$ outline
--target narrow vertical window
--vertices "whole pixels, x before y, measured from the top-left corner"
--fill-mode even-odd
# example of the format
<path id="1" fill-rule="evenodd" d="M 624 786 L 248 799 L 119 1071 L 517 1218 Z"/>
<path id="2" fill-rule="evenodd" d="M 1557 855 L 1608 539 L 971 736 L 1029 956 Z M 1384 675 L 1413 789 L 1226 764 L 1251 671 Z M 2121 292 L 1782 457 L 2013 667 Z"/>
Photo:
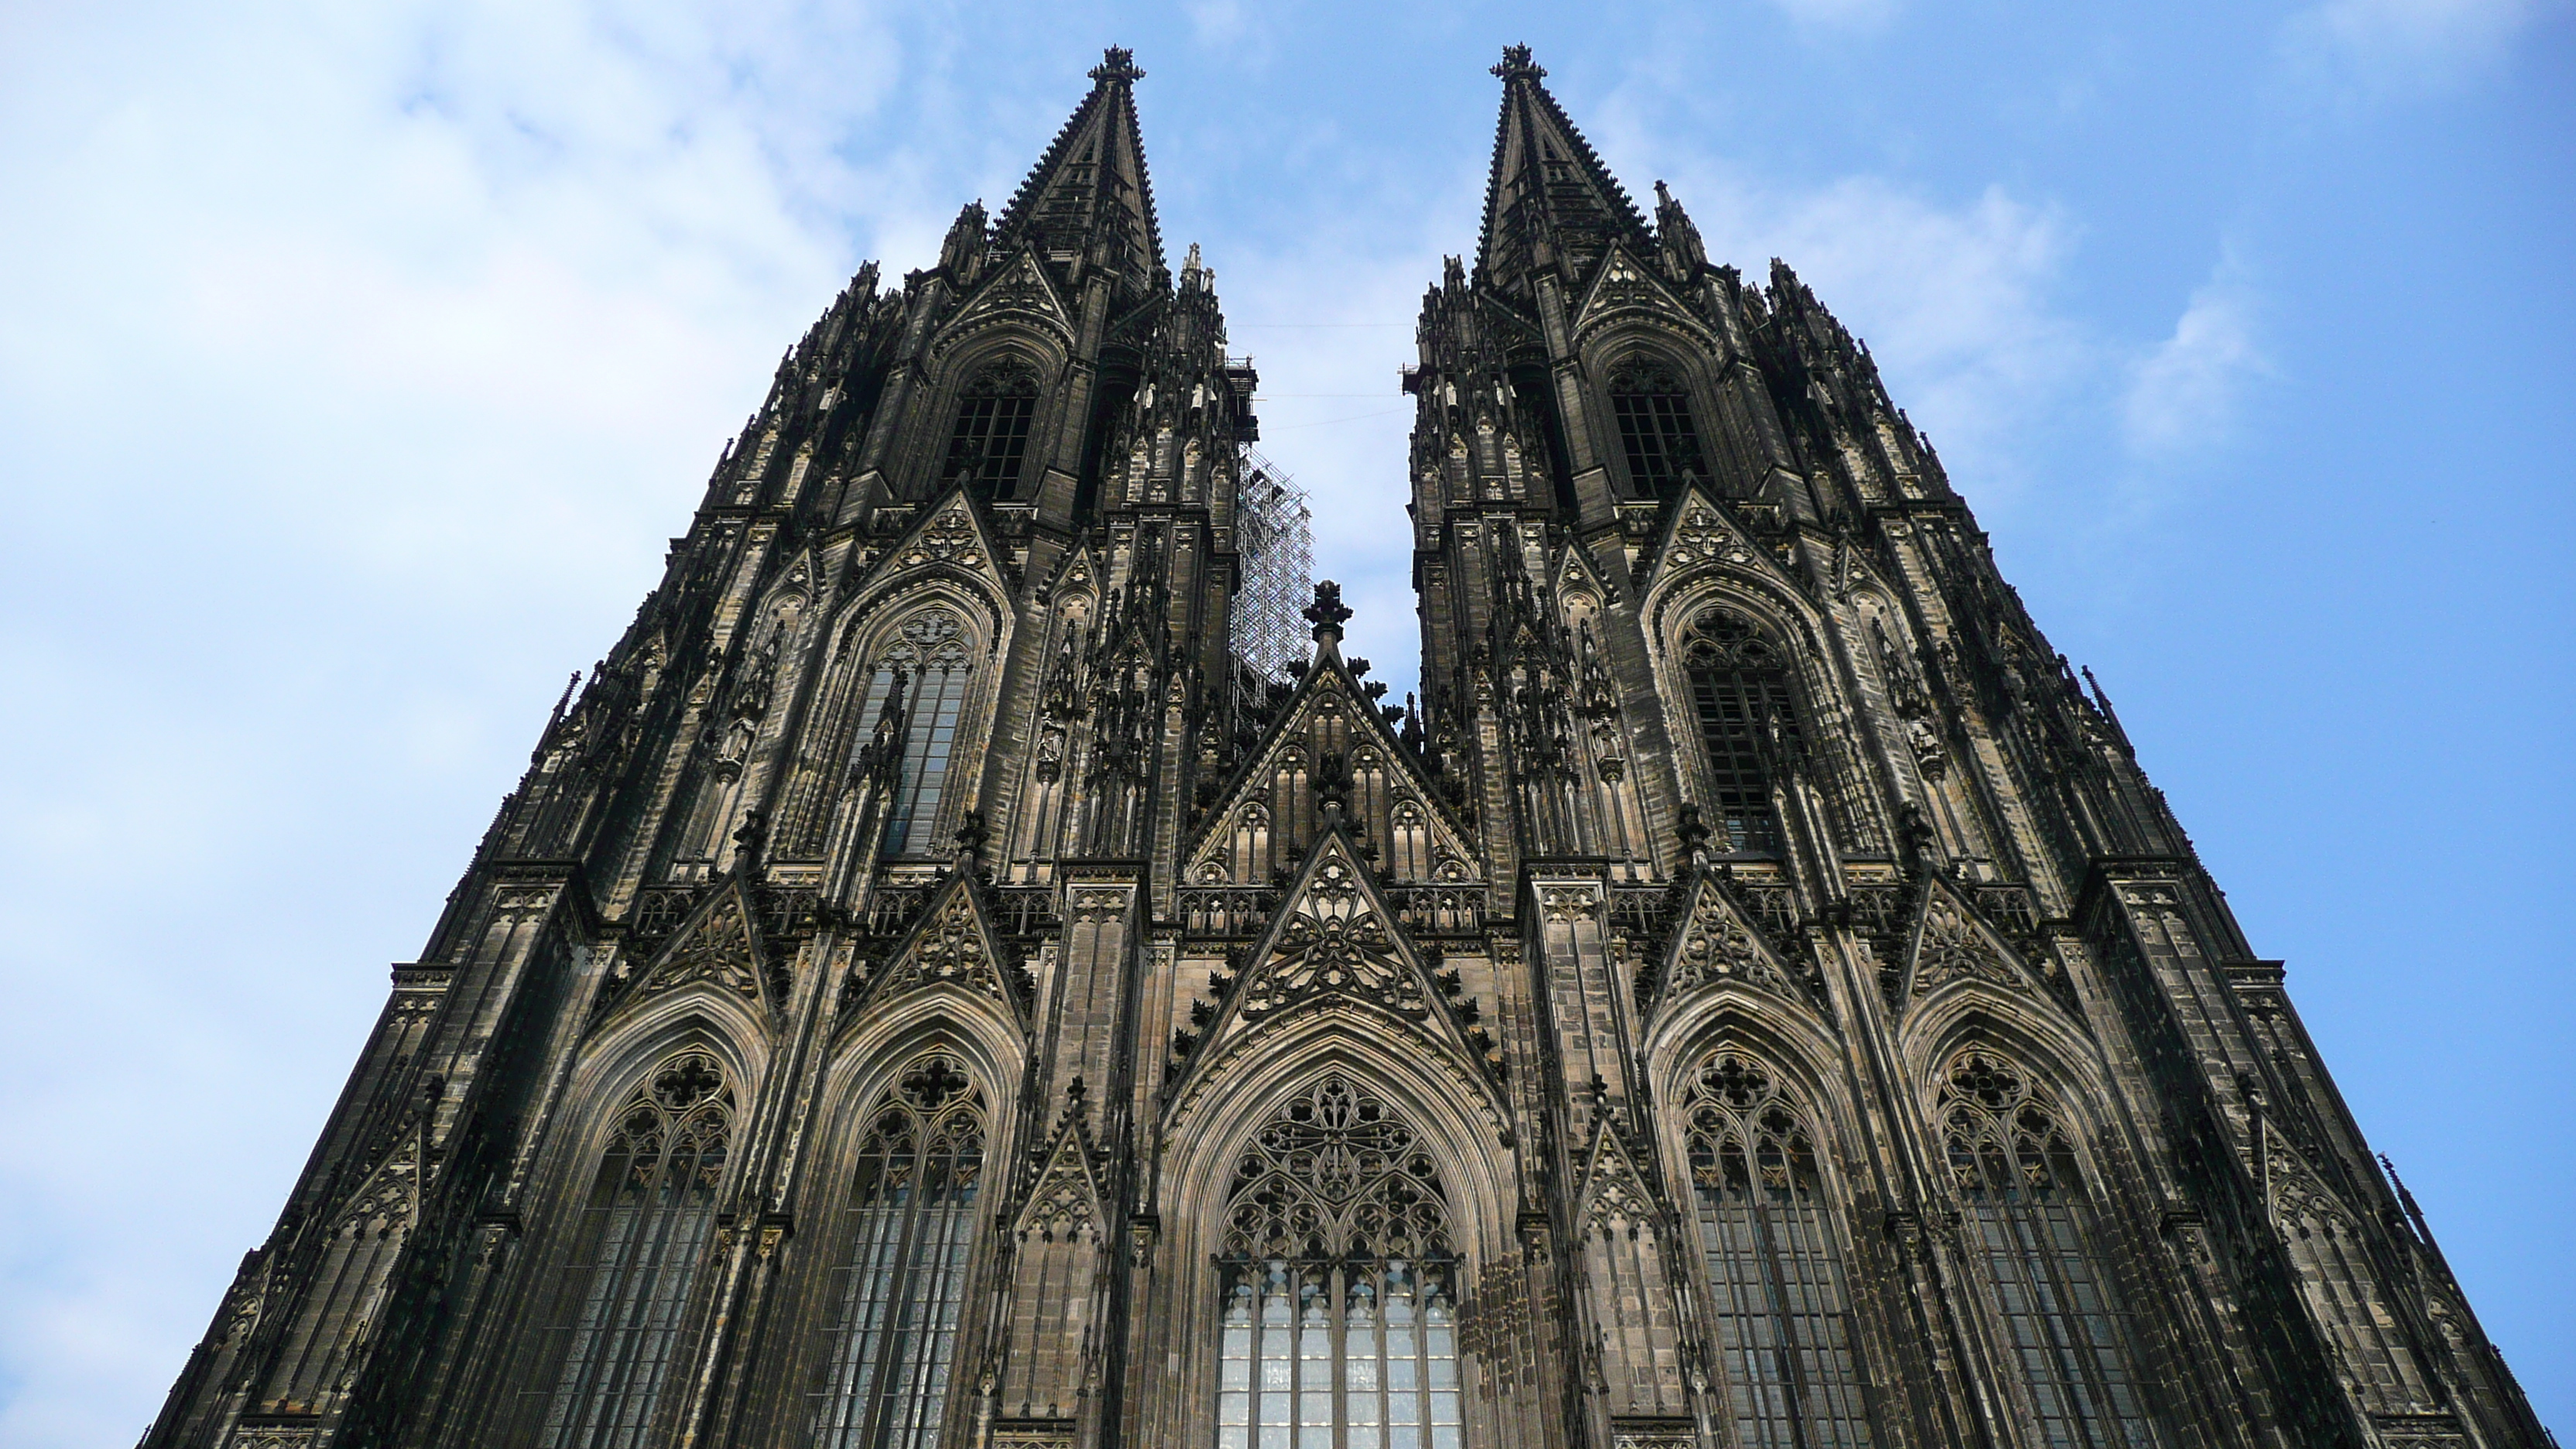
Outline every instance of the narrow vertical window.
<path id="1" fill-rule="evenodd" d="M 642 1443 L 666 1380 L 682 1316 L 712 1229 L 735 1103 L 719 1063 L 705 1051 L 690 1050 L 660 1065 L 622 1108 L 586 1205 L 577 1220 L 571 1253 L 561 1275 L 560 1310 L 546 1329 L 546 1357 L 555 1364 L 539 1441 L 548 1449 L 622 1449 Z"/>
<path id="2" fill-rule="evenodd" d="M 1036 375 L 1023 361 L 1009 359 L 989 365 L 976 373 L 961 393 L 941 476 L 943 484 L 963 480 L 984 496 L 1005 501 L 1016 495 L 1039 393 Z"/>
<path id="3" fill-rule="evenodd" d="M 1715 609 L 1697 619 L 1684 639 L 1683 656 L 1708 765 L 1712 826 L 1724 834 L 1719 846 L 1738 854 L 1774 855 L 1781 849 L 1778 822 L 1773 806 L 1771 764 L 1778 747 L 1794 747 L 1798 737 L 1795 713 L 1779 656 L 1746 618 L 1728 609 Z"/>
<path id="4" fill-rule="evenodd" d="M 2054 1449 L 2148 1449 L 2159 1442 L 2142 1403 L 2130 1362 L 2130 1324 L 2115 1298 L 2091 1223 L 2081 1170 L 2053 1106 L 2017 1069 L 1987 1051 L 1971 1051 L 1956 1059 L 1941 1085 L 1939 1106 L 1950 1169 L 1967 1211 L 1973 1249 L 1983 1260 L 2010 1347 L 2021 1368 L 2044 1444 Z"/>
<path id="5" fill-rule="evenodd" d="M 965 635 L 956 617 L 945 610 L 931 608 L 906 620 L 879 656 L 859 718 L 874 721 L 890 693 L 897 668 L 906 676 L 902 753 L 895 794 L 889 810 L 883 848 L 890 855 L 936 854 L 940 845 L 937 828 L 954 757 L 957 731 L 967 692 L 970 662 Z"/>
<path id="6" fill-rule="evenodd" d="M 934 1052 L 911 1065 L 871 1112 L 842 1225 L 843 1255 L 833 1274 L 831 1319 L 809 1442 L 825 1449 L 930 1449 L 939 1440 L 963 1300 L 984 1156 L 985 1102 L 952 1057 Z"/>
<path id="7" fill-rule="evenodd" d="M 1677 493 L 1685 476 L 1704 476 L 1706 471 L 1684 381 L 1670 366 L 1656 359 L 1638 358 L 1621 365 L 1610 374 L 1610 397 L 1624 452 L 1633 495 L 1643 498 L 1664 498 Z"/>
<path id="8" fill-rule="evenodd" d="M 1217 1449 L 1462 1449 L 1463 1424 L 1456 1319 L 1457 1271 L 1438 1174 L 1410 1128 L 1382 1100 L 1337 1075 L 1296 1096 L 1244 1149 L 1231 1184 L 1221 1282 Z"/>
<path id="9" fill-rule="evenodd" d="M 1691 1080 L 1687 1110 L 1687 1151 L 1737 1444 L 1744 1449 L 1864 1449 L 1871 1441 L 1843 1268 L 1823 1202 L 1813 1138 L 1805 1114 L 1765 1067 L 1743 1053 L 1720 1049 Z"/>

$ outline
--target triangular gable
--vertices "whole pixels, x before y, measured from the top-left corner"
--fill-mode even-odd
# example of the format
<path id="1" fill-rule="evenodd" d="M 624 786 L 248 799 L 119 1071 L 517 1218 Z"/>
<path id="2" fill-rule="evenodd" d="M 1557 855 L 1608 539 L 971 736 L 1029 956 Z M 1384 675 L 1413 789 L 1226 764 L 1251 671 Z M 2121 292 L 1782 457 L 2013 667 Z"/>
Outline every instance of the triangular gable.
<path id="1" fill-rule="evenodd" d="M 1488 1033 L 1471 1025 L 1477 1011 L 1472 1001 L 1453 1003 L 1456 978 L 1436 979 L 1426 970 L 1356 850 L 1346 828 L 1334 823 L 1322 833 L 1261 940 L 1245 959 L 1251 964 L 1225 992 L 1183 1067 L 1204 1062 L 1273 1019 L 1321 1001 L 1357 1004 L 1388 1024 L 1401 1023 L 1426 1042 L 1494 1073 L 1498 1066 Z"/>
<path id="2" fill-rule="evenodd" d="M 984 518 L 961 484 L 954 484 L 919 514 L 897 544 L 880 555 L 866 573 L 862 588 L 872 587 L 912 571 L 936 568 L 961 569 L 990 582 L 1006 596 L 1015 588 Z"/>
<path id="3" fill-rule="evenodd" d="M 1079 1104 L 1067 1112 L 1044 1156 L 1042 1167 L 1012 1226 L 1016 1236 L 1022 1240 L 1058 1241 L 1100 1237 L 1107 1219 L 1098 1150 L 1091 1142 L 1083 1110 Z"/>
<path id="4" fill-rule="evenodd" d="M 1400 781 L 1391 813 L 1415 813 L 1429 836 L 1433 865 L 1426 878 L 1467 880 L 1481 877 L 1481 858 L 1471 834 L 1457 818 L 1413 754 L 1404 747 L 1333 646 L 1320 648 L 1312 666 L 1265 736 L 1228 783 L 1184 858 L 1183 881 L 1196 884 L 1233 879 L 1229 859 L 1238 830 L 1269 829 L 1273 787 L 1287 751 L 1307 749 L 1317 717 L 1330 707 L 1352 722 L 1353 744 L 1367 740 Z"/>
<path id="5" fill-rule="evenodd" d="M 1035 257 L 1024 250 L 1002 264 L 989 269 L 942 328 L 930 351 L 941 352 L 950 339 L 1005 317 L 1039 322 L 1070 342 L 1074 329 L 1070 313 Z"/>
<path id="6" fill-rule="evenodd" d="M 1577 1200 L 1578 1239 L 1590 1237 L 1593 1233 L 1618 1231 L 1622 1225 L 1630 1232 L 1656 1233 L 1665 1218 L 1657 1197 L 1648 1186 L 1649 1179 L 1622 1138 L 1603 1117 L 1598 1127 Z"/>
<path id="7" fill-rule="evenodd" d="M 767 1002 L 767 974 L 750 912 L 738 883 L 726 883 L 702 901 L 616 1004 L 622 1008 L 649 1001 L 674 991 L 702 986 L 754 1003 Z"/>
<path id="8" fill-rule="evenodd" d="M 971 875 L 952 871 L 893 953 L 850 1003 L 844 1023 L 866 1009 L 915 991 L 946 985 L 994 1002 L 1015 1022 L 1025 1027 L 1024 1006 L 1029 993 L 1023 968 L 1006 952 L 990 921 Z"/>
<path id="9" fill-rule="evenodd" d="M 1573 333 L 1580 338 L 1601 324 L 1622 315 L 1647 315 L 1679 327 L 1706 341 L 1715 341 L 1705 324 L 1673 293 L 1653 268 L 1636 258 L 1626 247 L 1613 244 L 1576 311 Z"/>
<path id="10" fill-rule="evenodd" d="M 1677 923 L 1663 959 L 1652 1000 L 1641 1004 L 1649 1020 L 1683 994 L 1714 983 L 1735 982 L 1763 988 L 1804 1002 L 1807 998 L 1791 968 L 1774 950 L 1713 872 L 1701 871 L 1691 883 L 1687 907 Z"/>
<path id="11" fill-rule="evenodd" d="M 405 1112 L 397 1124 L 390 1150 L 383 1152 L 356 1189 L 331 1213 L 332 1232 L 355 1231 L 380 1237 L 405 1230 L 416 1220 L 419 1201 L 418 1162 L 421 1132 L 418 1112 Z"/>
<path id="12" fill-rule="evenodd" d="M 1658 581 L 1682 570 L 1708 564 L 1731 565 L 1768 574 L 1792 586 L 1798 586 L 1765 547 L 1753 540 L 1724 506 L 1696 484 L 1682 494 L 1666 512 L 1665 524 L 1651 564 L 1643 571 L 1648 578 Z"/>
<path id="13" fill-rule="evenodd" d="M 1098 549 L 1090 535 L 1084 534 L 1060 559 L 1052 577 L 1039 597 L 1041 603 L 1049 602 L 1066 590 L 1088 591 L 1095 589 L 1102 574 L 1102 564 Z"/>
<path id="14" fill-rule="evenodd" d="M 1900 1002 L 1912 1002 L 1958 980 L 1981 980 L 2016 992 L 2031 993 L 2038 984 L 2036 977 L 2007 942 L 1974 907 L 1937 876 L 1930 880 L 1913 929 Z"/>
<path id="15" fill-rule="evenodd" d="M 1560 599 L 1575 591 L 1585 591 L 1605 605 L 1619 602 L 1620 592 L 1616 583 L 1600 572 L 1589 551 L 1577 541 L 1569 540 L 1558 552 L 1553 589 Z"/>

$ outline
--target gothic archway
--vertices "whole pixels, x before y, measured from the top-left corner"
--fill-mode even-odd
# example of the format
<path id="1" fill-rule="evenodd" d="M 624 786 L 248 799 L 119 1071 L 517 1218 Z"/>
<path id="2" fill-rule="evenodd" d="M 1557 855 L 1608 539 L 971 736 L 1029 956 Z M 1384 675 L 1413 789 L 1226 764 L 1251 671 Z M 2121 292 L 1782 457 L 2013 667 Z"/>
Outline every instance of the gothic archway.
<path id="1" fill-rule="evenodd" d="M 1279 1441 L 1317 1449 L 1379 1449 L 1392 1444 L 1459 1449 L 1463 1428 L 1459 1377 L 1457 1260 L 1441 1176 L 1416 1131 L 1386 1100 L 1337 1072 L 1290 1098 L 1239 1152 L 1227 1196 L 1222 1268 L 1217 1449 L 1252 1449 Z"/>

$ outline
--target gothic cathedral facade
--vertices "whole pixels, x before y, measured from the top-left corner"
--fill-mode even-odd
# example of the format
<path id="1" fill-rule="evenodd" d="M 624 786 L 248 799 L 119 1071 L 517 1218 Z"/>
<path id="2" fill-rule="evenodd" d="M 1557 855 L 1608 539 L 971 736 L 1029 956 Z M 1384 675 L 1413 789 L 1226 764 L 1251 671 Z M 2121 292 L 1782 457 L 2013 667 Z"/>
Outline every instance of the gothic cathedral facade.
<path id="1" fill-rule="evenodd" d="M 563 704 L 388 1005 L 273 1235 L 248 1256 L 145 1443 L 206 1449 L 389 1446 L 1191 1449 L 2540 1449 L 2546 1438 L 2405 1194 L 2376 1164 L 2283 992 L 2281 964 L 2256 958 L 2100 694 L 2079 684 L 1998 575 L 1981 532 L 1856 342 L 1782 265 L 1761 286 L 1710 260 L 1677 200 L 1634 206 L 1516 49 L 1509 52 L 1482 235 L 1423 300 L 1409 474 L 1423 690 L 1401 705 L 1339 648 L 1347 611 L 1320 585 L 1302 673 L 1263 679 L 1231 647 L 1253 386 L 1194 247 L 1175 279 L 1158 233 L 1125 52 L 1111 50 L 1080 107 L 997 218 L 967 206 L 932 265 L 890 289 L 867 267 L 788 355 L 624 638 Z"/>

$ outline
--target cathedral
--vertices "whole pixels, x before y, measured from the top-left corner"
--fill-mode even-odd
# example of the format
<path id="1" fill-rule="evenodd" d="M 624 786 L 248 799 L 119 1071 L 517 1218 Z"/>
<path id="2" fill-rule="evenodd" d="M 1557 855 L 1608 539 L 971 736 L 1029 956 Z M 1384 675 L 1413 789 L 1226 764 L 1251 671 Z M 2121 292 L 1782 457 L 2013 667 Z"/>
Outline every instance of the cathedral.
<path id="1" fill-rule="evenodd" d="M 625 635 L 563 700 L 379 1020 L 273 1233 L 247 1255 L 144 1443 L 174 1449 L 720 1449 L 2538 1449 L 2549 1441 L 2403 1189 L 2364 1142 L 2268 960 L 2257 958 L 2100 692 L 2048 646 L 1862 346 L 1780 262 L 1760 281 L 1709 259 L 1678 198 L 1631 201 L 1516 47 L 1507 52 L 1481 233 L 1422 298 L 1408 474 L 1422 687 L 1399 700 L 1344 650 L 1339 590 L 1317 583 L 1288 650 L 1245 626 L 1257 388 L 1195 247 L 1173 272 L 1156 221 L 1127 51 L 1110 50 L 1070 119 L 999 214 L 967 205 L 931 264 L 891 286 L 867 266 L 788 353 Z"/>

